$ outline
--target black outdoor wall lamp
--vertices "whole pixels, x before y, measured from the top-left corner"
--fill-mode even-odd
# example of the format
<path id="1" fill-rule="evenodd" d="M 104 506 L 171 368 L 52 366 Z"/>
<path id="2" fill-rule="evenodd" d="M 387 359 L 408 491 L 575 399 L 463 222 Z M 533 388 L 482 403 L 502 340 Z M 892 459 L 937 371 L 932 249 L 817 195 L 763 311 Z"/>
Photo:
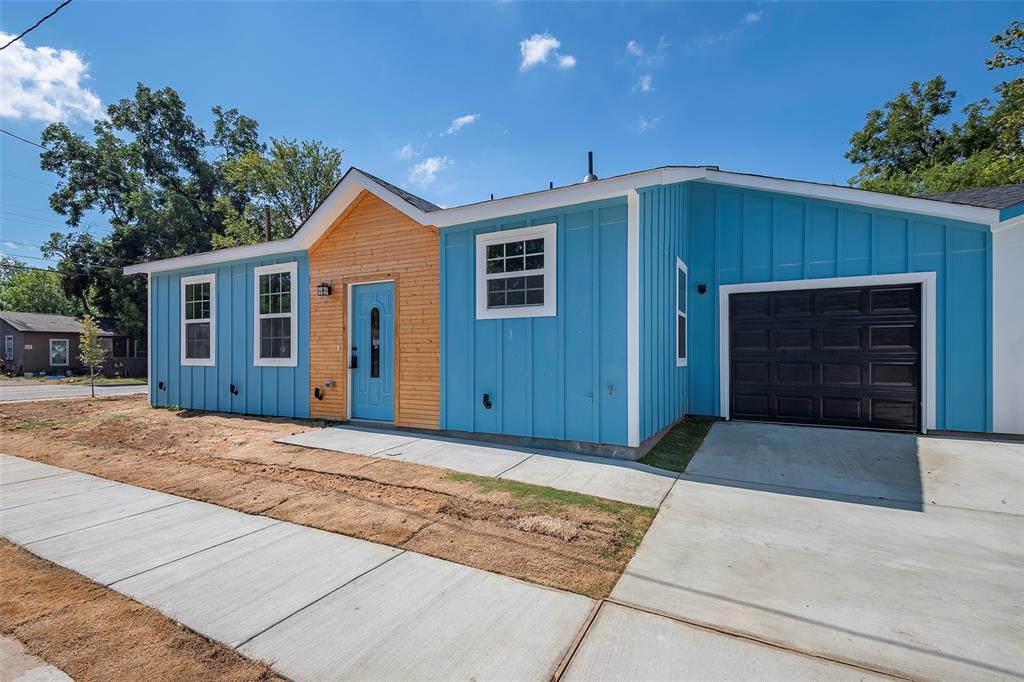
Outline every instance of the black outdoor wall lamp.
<path id="1" fill-rule="evenodd" d="M 317 297 L 326 297 L 331 295 L 332 291 L 330 284 L 325 282 L 322 282 L 316 286 Z"/>

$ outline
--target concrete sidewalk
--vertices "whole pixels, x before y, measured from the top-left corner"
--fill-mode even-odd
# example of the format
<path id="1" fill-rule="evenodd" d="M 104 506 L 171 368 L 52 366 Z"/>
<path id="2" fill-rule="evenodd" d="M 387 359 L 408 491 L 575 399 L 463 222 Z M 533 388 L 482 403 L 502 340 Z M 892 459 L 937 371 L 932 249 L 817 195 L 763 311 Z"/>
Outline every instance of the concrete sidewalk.
<path id="1" fill-rule="evenodd" d="M 629 461 L 533 448 L 525 448 L 393 430 L 346 425 L 319 429 L 279 439 L 279 443 L 410 462 L 478 475 L 512 480 L 591 495 L 658 509 L 679 474 Z"/>
<path id="2" fill-rule="evenodd" d="M 861 670 L 715 632 L 628 607 L 603 603 L 591 625 L 588 617 L 596 603 L 590 599 L 403 550 L 210 505 L 0 454 L 0 535 L 34 553 L 95 580 L 156 609 L 193 630 L 271 664 L 277 672 L 299 682 L 327 680 L 548 680 L 563 665 L 566 679 L 677 679 L 681 676 L 723 681 L 756 675 L 764 680 L 880 679 Z M 581 645 L 567 661 L 567 655 L 585 627 Z"/>

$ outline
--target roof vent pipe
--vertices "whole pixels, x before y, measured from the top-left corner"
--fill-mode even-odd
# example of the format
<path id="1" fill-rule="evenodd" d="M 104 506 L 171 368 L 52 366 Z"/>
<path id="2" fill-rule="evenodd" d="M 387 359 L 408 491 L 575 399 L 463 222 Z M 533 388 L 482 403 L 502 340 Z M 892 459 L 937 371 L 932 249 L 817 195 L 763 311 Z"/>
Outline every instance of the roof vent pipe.
<path id="1" fill-rule="evenodd" d="M 585 183 L 592 182 L 598 180 L 598 177 L 594 174 L 593 169 L 593 152 L 588 150 L 588 172 L 582 181 Z"/>

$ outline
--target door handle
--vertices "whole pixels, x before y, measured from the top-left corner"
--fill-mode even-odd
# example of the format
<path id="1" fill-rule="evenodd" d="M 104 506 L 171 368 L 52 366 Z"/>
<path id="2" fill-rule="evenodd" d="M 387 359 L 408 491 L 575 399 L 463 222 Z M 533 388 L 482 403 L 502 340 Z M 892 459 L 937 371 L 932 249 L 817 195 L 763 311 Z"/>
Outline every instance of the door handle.
<path id="1" fill-rule="evenodd" d="M 357 347 L 353 346 L 351 355 L 349 369 L 356 369 L 358 366 L 358 357 L 356 353 Z"/>

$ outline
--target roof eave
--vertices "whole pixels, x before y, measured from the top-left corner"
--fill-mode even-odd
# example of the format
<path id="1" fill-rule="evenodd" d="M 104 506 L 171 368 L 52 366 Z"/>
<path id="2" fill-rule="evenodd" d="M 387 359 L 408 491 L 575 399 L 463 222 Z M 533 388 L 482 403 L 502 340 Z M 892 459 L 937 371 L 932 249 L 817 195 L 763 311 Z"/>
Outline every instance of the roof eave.
<path id="1" fill-rule="evenodd" d="M 430 215 L 385 188 L 353 166 L 314 212 L 291 237 L 274 241 L 228 248 L 191 255 L 146 262 L 125 267 L 123 272 L 128 275 L 151 273 L 206 266 L 229 261 L 262 257 L 310 249 L 354 200 L 364 191 L 372 194 L 422 225 L 433 225 Z"/>

